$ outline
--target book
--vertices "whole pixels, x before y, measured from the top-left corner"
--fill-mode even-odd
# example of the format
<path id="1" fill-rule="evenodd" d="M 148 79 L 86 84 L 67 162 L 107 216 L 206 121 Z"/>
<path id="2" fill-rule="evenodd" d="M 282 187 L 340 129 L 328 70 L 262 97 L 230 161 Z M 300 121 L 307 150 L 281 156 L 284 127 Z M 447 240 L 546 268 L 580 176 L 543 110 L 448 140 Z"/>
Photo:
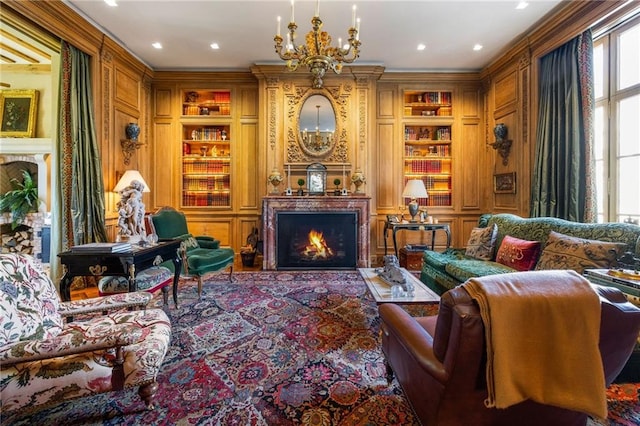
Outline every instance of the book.
<path id="1" fill-rule="evenodd" d="M 71 249 L 72 252 L 85 253 L 116 253 L 129 252 L 133 251 L 133 247 L 130 243 L 118 242 L 113 243 L 109 242 L 97 242 L 95 243 L 90 243 L 81 245 L 73 246 Z"/>

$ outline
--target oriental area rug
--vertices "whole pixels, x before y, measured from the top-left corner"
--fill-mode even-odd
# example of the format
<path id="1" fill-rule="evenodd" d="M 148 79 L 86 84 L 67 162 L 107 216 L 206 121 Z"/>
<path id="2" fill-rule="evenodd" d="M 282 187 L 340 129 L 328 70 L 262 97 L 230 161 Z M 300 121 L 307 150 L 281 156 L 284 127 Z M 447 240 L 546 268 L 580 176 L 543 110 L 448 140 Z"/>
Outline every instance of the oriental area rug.
<path id="1" fill-rule="evenodd" d="M 357 271 L 303 272 L 260 272 L 234 272 L 234 283 L 228 283 L 228 273 L 208 275 L 201 300 L 197 298 L 196 284 L 192 281 L 181 282 L 178 310 L 171 303 L 172 341 L 158 377 L 159 387 L 154 411 L 146 411 L 135 389 L 104 394 L 59 404 L 16 421 L 12 424 L 110 425 L 420 425 L 396 380 L 388 384 L 385 375 L 384 359 L 378 338 L 379 320 L 376 305 L 368 296 L 365 284 Z M 637 384 L 613 385 L 609 390 L 610 425 L 632 425 L 640 423 Z M 162 306 L 161 296 L 155 296 L 152 304 Z"/>

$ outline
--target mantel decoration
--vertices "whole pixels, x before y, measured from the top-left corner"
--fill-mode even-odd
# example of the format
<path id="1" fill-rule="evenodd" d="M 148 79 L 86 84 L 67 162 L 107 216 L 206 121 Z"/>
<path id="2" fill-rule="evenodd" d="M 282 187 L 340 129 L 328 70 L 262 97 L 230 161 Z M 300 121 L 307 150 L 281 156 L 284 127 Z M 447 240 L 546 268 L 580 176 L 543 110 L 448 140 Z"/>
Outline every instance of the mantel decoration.
<path id="1" fill-rule="evenodd" d="M 273 189 L 272 188 L 271 194 L 278 194 L 278 188 L 280 184 L 281 184 L 283 180 L 282 176 L 278 170 L 277 168 L 274 168 L 271 173 L 268 177 L 268 182 L 272 185 Z"/>
<path id="2" fill-rule="evenodd" d="M 127 138 L 121 140 L 121 145 L 123 152 L 125 165 L 129 165 L 132 154 L 144 144 L 144 143 L 139 142 L 138 138 L 140 133 L 140 126 L 136 123 L 132 122 L 127 124 L 125 128 L 125 133 Z"/>
<path id="3" fill-rule="evenodd" d="M 351 182 L 354 184 L 355 188 L 354 194 L 359 194 L 363 193 L 360 188 L 366 181 L 366 179 L 363 173 L 360 169 L 356 169 L 356 171 L 352 174 L 351 178 Z"/>
<path id="4" fill-rule="evenodd" d="M 343 63 L 351 63 L 358 58 L 360 42 L 359 35 L 360 19 L 356 17 L 356 5 L 352 9 L 352 19 L 351 26 L 348 30 L 349 37 L 345 45 L 339 37 L 337 47 L 331 47 L 332 38 L 328 33 L 322 30 L 323 23 L 319 15 L 319 0 L 316 1 L 315 14 L 311 20 L 312 30 L 305 35 L 305 44 L 295 45 L 297 25 L 294 18 L 294 0 L 291 0 L 291 18 L 288 29 L 286 45 L 282 46 L 284 40 L 281 34 L 281 17 L 277 18 L 277 32 L 274 38 L 276 52 L 280 58 L 286 61 L 286 66 L 290 71 L 294 71 L 301 65 L 307 66 L 313 77 L 313 88 L 323 88 L 323 76 L 329 68 L 340 75 Z"/>
<path id="5" fill-rule="evenodd" d="M 503 158 L 502 164 L 506 166 L 508 163 L 508 158 L 510 151 L 512 141 L 506 139 L 508 129 L 505 124 L 501 123 L 494 126 L 494 133 L 496 140 L 491 146 L 498 151 L 499 155 Z"/>

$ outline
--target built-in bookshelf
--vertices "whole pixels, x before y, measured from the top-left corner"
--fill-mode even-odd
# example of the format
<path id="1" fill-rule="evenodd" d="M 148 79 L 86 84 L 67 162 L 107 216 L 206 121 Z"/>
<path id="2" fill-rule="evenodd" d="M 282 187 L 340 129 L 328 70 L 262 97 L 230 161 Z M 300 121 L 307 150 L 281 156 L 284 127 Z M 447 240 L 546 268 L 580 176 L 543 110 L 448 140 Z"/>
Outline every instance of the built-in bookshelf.
<path id="1" fill-rule="evenodd" d="M 183 92 L 183 115 L 181 120 L 182 130 L 182 207 L 231 207 L 230 191 L 231 185 L 232 143 L 231 107 L 231 97 L 229 91 L 215 91 L 189 90 Z"/>
<path id="2" fill-rule="evenodd" d="M 229 91 L 195 90 L 187 90 L 183 92 L 183 105 L 182 116 L 231 116 L 231 95 Z"/>
<path id="3" fill-rule="evenodd" d="M 429 197 L 424 199 L 417 199 L 418 203 L 423 206 L 439 206 L 448 207 L 452 206 L 452 145 L 453 141 L 452 128 L 453 123 L 452 108 L 452 91 L 404 91 L 405 106 L 404 135 L 404 183 L 410 179 L 421 179 L 424 183 Z"/>
<path id="4" fill-rule="evenodd" d="M 453 116 L 452 101 L 452 91 L 404 91 L 404 116 L 418 116 L 431 117 L 436 116 L 445 117 L 449 117 Z"/>

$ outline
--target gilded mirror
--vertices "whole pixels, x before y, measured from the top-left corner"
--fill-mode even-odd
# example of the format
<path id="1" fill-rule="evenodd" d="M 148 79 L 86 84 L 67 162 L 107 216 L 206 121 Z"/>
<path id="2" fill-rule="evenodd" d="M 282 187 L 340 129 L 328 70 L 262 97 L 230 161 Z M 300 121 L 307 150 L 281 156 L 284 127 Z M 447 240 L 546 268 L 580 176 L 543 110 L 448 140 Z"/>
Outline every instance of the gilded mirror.
<path id="1" fill-rule="evenodd" d="M 336 135 L 336 120 L 335 111 L 331 101 L 325 95 L 319 94 L 313 94 L 305 99 L 299 112 L 298 123 L 298 134 L 299 144 L 303 151 L 309 155 L 314 156 L 321 156 L 331 151 L 334 147 Z"/>

